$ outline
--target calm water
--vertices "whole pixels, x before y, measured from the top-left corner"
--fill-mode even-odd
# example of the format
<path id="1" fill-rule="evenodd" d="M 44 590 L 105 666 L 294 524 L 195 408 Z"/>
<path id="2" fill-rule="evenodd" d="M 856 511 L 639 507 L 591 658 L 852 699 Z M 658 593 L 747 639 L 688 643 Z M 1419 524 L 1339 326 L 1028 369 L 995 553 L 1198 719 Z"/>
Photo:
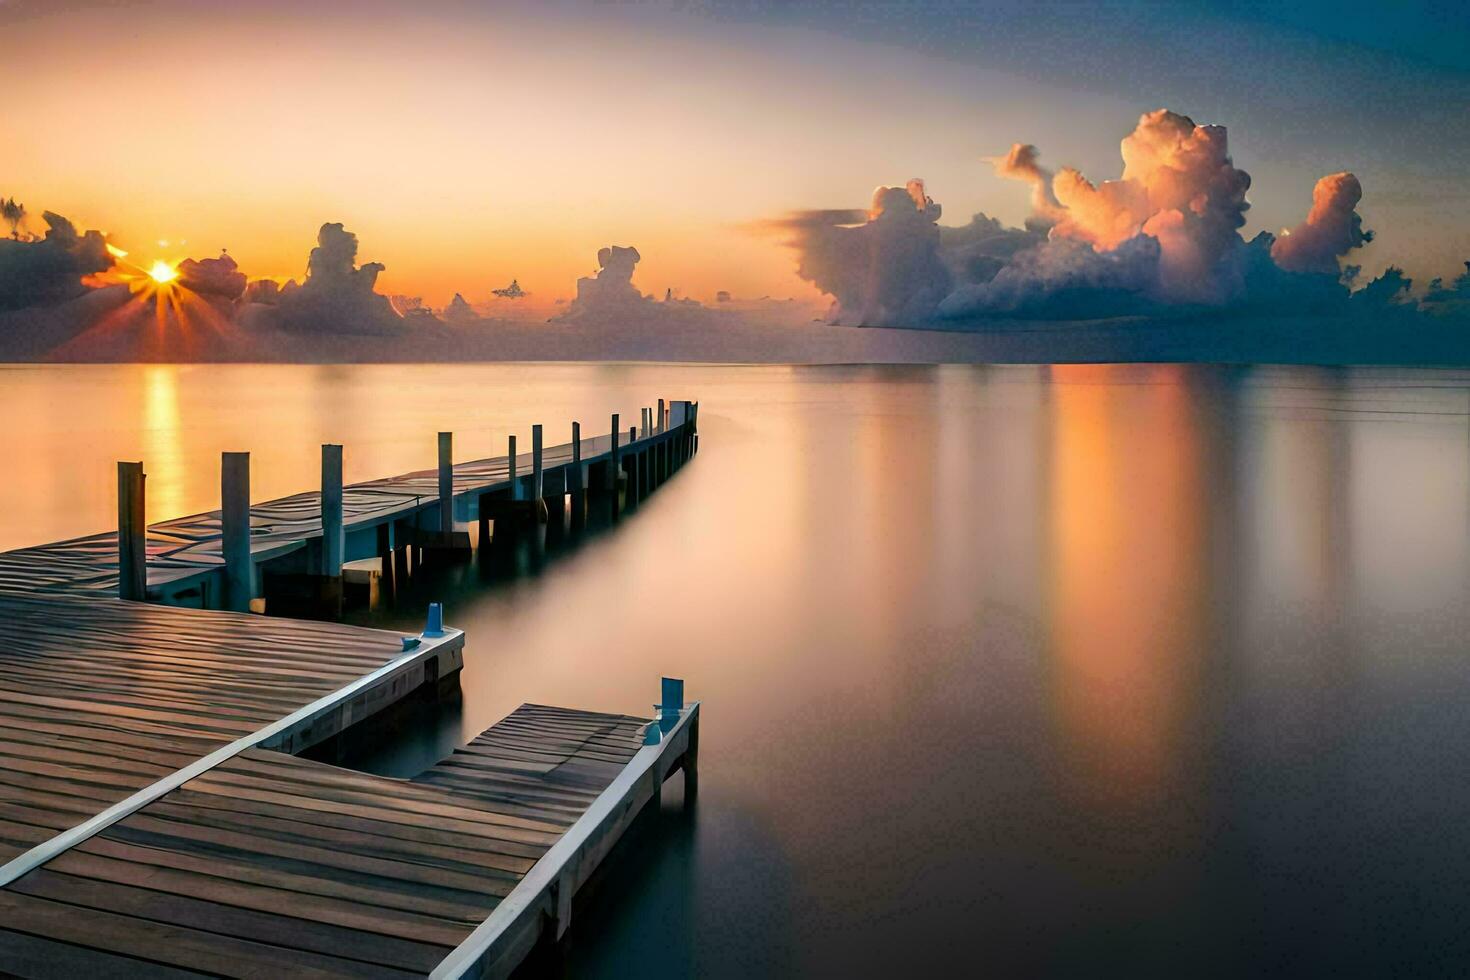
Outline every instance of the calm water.
<path id="1" fill-rule="evenodd" d="M 381 771 L 412 772 L 525 700 L 646 713 L 661 674 L 681 675 L 704 704 L 700 801 L 690 814 L 672 782 L 662 812 L 641 824 L 573 931 L 571 975 L 898 976 L 933 973 L 1250 975 L 1463 973 L 1470 960 L 1470 764 L 1470 611 L 1470 375 L 1444 372 L 1072 367 L 839 368 L 504 365 L 381 367 L 36 367 L 0 369 L 1 546 L 17 546 L 105 528 L 115 519 L 113 461 L 145 459 L 151 520 L 215 506 L 220 449 L 252 449 L 257 499 L 313 486 L 321 441 L 345 443 L 348 480 L 433 465 L 435 430 L 454 429 L 461 458 L 503 452 L 504 436 L 543 421 L 557 443 L 574 417 L 591 426 L 666 396 L 701 400 L 701 454 L 632 518 L 528 575 L 485 585 L 475 565 L 421 577 L 399 609 L 369 621 L 408 626 L 437 595 L 469 637 L 462 706 L 416 722 L 400 750 L 371 760 Z"/>

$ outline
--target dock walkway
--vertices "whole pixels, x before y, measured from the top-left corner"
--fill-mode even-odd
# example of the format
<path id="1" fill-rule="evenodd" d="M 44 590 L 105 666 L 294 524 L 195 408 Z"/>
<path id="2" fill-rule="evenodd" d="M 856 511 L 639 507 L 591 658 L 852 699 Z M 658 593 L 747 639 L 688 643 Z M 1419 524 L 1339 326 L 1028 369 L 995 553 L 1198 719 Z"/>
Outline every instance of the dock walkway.
<path id="1" fill-rule="evenodd" d="M 345 625 L 120 599 L 116 534 L 0 555 L 0 619 L 9 630 L 0 658 L 0 973 L 29 977 L 507 976 L 537 942 L 562 936 L 571 918 L 571 897 L 670 773 L 683 768 L 691 796 L 695 784 L 699 705 L 683 702 L 682 682 L 667 682 L 653 720 L 527 704 L 415 779 L 390 779 L 295 756 L 463 667 L 463 633 L 430 629 L 415 637 Z M 577 469 L 585 489 L 588 465 L 602 462 L 609 490 L 620 467 L 631 485 L 669 475 L 681 460 L 671 444 L 692 435 L 692 426 L 660 431 L 645 413 L 645 438 L 617 447 L 584 441 L 588 456 L 538 451 L 531 492 L 570 492 L 567 481 L 542 489 L 548 466 Z M 343 494 L 346 528 L 417 527 L 425 511 L 445 520 L 437 488 L 449 474 L 429 471 L 358 485 Z M 222 533 L 218 512 L 150 527 L 149 598 L 172 598 L 154 585 L 219 573 Z M 304 494 L 250 507 L 253 560 L 322 539 L 322 495 Z M 451 506 L 471 516 L 493 494 L 521 500 L 522 475 L 510 456 L 453 466 Z M 181 551 L 151 554 L 151 541 L 190 540 Z"/>

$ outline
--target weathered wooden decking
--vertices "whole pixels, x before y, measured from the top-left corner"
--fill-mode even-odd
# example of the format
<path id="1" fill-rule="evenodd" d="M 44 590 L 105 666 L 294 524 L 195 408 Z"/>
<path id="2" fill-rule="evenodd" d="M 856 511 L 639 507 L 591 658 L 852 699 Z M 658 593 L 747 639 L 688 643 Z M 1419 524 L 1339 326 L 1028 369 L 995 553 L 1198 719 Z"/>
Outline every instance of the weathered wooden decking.
<path id="1" fill-rule="evenodd" d="M 342 695 L 261 740 L 262 744 L 300 751 L 386 706 L 424 683 L 427 675 L 445 676 L 462 665 L 462 635 L 422 644 L 406 654 L 397 634 L 335 624 L 293 621 L 215 611 L 185 610 L 105 598 L 33 597 L 0 594 L 0 621 L 7 625 L 7 638 L 0 659 L 0 819 L 11 820 L 24 808 L 43 826 L 74 825 L 231 742 L 258 732 L 337 692 Z M 6 824 L 0 825 L 0 864 L 33 843 Z"/>
<path id="2" fill-rule="evenodd" d="M 694 787 L 699 705 L 683 706 L 682 682 L 665 682 L 664 705 L 654 720 L 527 704 L 414 780 L 378 777 L 293 756 L 463 666 L 463 633 L 430 629 L 415 637 L 343 625 L 126 601 L 109 597 L 118 587 L 117 535 L 102 535 L 0 555 L 0 619 L 9 629 L 0 658 L 0 974 L 31 977 L 240 976 L 505 976 L 541 937 L 566 931 L 572 896 L 670 772 L 683 767 Z M 223 563 L 219 512 L 160 523 L 149 529 L 148 596 L 168 600 L 170 587 L 218 574 Z M 582 489 L 599 456 L 597 440 L 583 440 L 580 464 L 557 448 L 543 454 L 537 476 L 561 465 L 564 476 L 546 492 L 507 458 L 456 465 L 452 477 L 454 515 L 474 517 L 484 498 L 568 490 L 573 466 Z M 433 513 L 444 522 L 437 489 L 448 470 L 416 473 L 346 488 L 344 525 L 373 532 Z M 321 495 L 304 494 L 250 507 L 252 559 L 258 563 L 305 547 L 322 536 Z M 665 477 L 679 461 L 672 439 L 692 437 L 692 428 L 659 432 L 648 412 L 645 445 L 600 446 L 601 463 L 620 465 L 632 485 Z"/>
<path id="3" fill-rule="evenodd" d="M 253 748 L 210 770 L 0 890 L 0 964 L 25 976 L 421 976 L 438 969 L 515 890 L 639 754 L 644 721 L 630 717 L 526 705 L 416 780 L 386 779 Z"/>

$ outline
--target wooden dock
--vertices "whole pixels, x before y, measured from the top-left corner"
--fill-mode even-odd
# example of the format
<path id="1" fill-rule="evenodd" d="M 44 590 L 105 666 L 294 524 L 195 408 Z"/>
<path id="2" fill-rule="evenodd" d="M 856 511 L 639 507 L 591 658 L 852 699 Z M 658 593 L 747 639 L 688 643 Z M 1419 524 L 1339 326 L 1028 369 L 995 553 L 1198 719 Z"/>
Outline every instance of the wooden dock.
<path id="1" fill-rule="evenodd" d="M 436 606 L 424 632 L 414 637 L 332 623 L 116 599 L 107 593 L 127 590 L 128 533 L 121 534 L 10 553 L 0 559 L 0 616 L 10 632 L 0 656 L 0 974 L 33 977 L 507 976 L 537 943 L 561 938 L 570 922 L 571 898 L 670 773 L 683 769 L 688 799 L 696 789 L 699 704 L 685 704 L 682 681 L 665 680 L 653 719 L 527 704 L 414 779 L 390 779 L 295 756 L 461 668 L 465 637 L 440 623 Z M 546 499 L 599 480 L 613 509 L 636 501 L 694 450 L 693 405 L 658 424 L 650 411 L 626 441 L 574 443 L 542 454 L 537 433 L 532 470 L 523 478 L 516 454 L 362 485 L 248 507 L 249 525 L 264 528 L 249 547 L 251 569 L 297 551 L 332 552 L 323 534 L 339 501 L 345 538 L 399 528 L 441 544 L 453 520 L 551 511 Z M 180 582 L 228 593 L 229 493 L 220 512 L 147 528 L 146 596 L 168 602 L 181 598 Z M 187 535 L 187 556 L 155 551 L 154 541 Z M 142 508 L 120 483 L 120 512 Z"/>
<path id="2" fill-rule="evenodd" d="M 120 497 L 133 496 L 117 530 L 0 553 L 0 592 L 114 595 L 203 608 L 248 609 L 253 599 L 268 599 L 270 577 L 311 576 L 340 581 L 343 563 L 378 558 L 389 575 L 410 547 L 469 547 L 468 532 L 453 540 L 459 525 L 480 525 L 483 539 L 493 521 L 539 511 L 539 520 L 569 520 L 572 528 L 581 527 L 590 502 L 614 513 L 646 496 L 697 451 L 697 403 L 674 400 L 657 412 L 645 409 L 640 425 L 623 430 L 619 415 L 612 415 L 608 433 L 584 438 L 575 422 L 571 443 L 542 448 L 539 425 L 533 428 L 531 453 L 517 451 L 514 435 L 504 456 L 456 463 L 452 459 L 452 433 L 439 433 L 439 467 L 345 486 L 341 484 L 342 446 L 323 446 L 323 488 L 269 501 L 249 504 L 248 453 L 224 453 L 221 509 L 142 526 L 143 464 L 120 464 Z M 129 594 L 129 574 L 119 574 L 124 563 L 142 575 L 141 594 Z M 239 507 L 238 548 L 232 553 L 230 505 Z"/>

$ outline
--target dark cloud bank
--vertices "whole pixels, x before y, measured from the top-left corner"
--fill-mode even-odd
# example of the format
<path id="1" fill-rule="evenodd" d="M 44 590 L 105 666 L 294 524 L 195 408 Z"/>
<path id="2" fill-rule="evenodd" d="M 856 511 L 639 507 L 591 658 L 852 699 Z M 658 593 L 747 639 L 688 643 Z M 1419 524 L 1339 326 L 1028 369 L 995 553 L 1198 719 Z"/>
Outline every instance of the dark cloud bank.
<path id="1" fill-rule="evenodd" d="M 627 359 L 750 361 L 1022 361 L 1189 360 L 1343 363 L 1470 363 L 1470 274 L 1417 289 L 1397 268 L 1366 278 L 1350 257 L 1372 237 L 1357 210 L 1365 191 L 1351 172 L 1322 177 L 1301 223 L 1279 235 L 1241 236 L 1252 178 L 1231 163 L 1225 129 L 1160 109 L 1144 115 L 1122 143 L 1122 177 L 1095 183 L 1073 168 L 1048 171 L 1037 148 L 1024 143 L 989 161 L 1000 175 L 1029 184 L 1032 215 L 1019 229 L 978 213 L 965 225 L 941 225 L 941 209 L 920 180 L 876 190 L 868 209 L 802 211 L 761 224 L 793 250 L 799 275 L 832 298 L 824 318 L 795 302 L 721 300 L 712 308 L 690 300 L 644 295 L 633 281 L 640 254 L 630 246 L 601 248 L 596 272 L 577 281 L 575 299 L 540 315 L 518 283 L 492 291 L 483 304 L 459 296 L 438 314 L 411 298 L 388 298 L 375 290 L 381 263 L 358 263 L 357 237 L 338 224 L 322 225 L 302 282 L 249 281 L 228 255 L 182 263 L 177 296 L 165 311 L 125 285 L 103 285 L 114 264 L 103 237 L 47 212 L 44 237 L 0 241 L 0 358 L 61 360 L 214 359 L 224 360 Z"/>

